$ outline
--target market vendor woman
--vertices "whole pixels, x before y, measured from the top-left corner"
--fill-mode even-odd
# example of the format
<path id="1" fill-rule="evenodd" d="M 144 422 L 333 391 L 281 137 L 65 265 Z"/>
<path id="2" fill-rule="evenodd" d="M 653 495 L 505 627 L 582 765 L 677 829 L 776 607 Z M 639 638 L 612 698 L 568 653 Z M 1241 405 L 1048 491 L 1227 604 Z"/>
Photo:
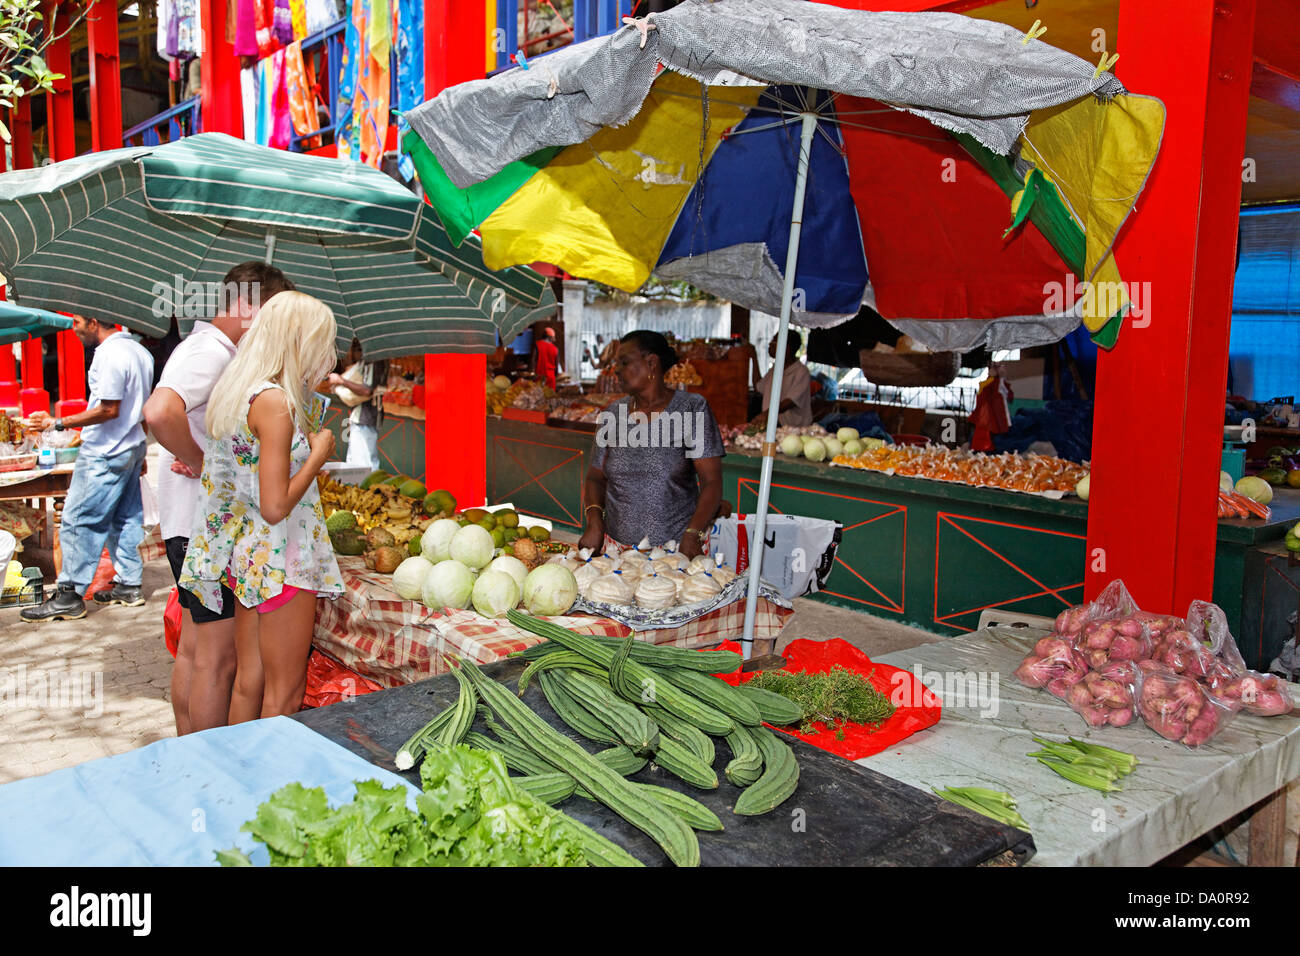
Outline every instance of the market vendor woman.
<path id="1" fill-rule="evenodd" d="M 615 366 L 620 385 L 629 396 L 614 403 L 600 416 L 592 462 L 585 483 L 585 530 L 578 545 L 602 551 L 608 538 L 623 546 L 635 546 L 646 537 L 652 547 L 676 540 L 680 552 L 690 558 L 707 552 L 708 534 L 721 504 L 721 461 L 724 451 L 719 428 L 704 397 L 682 390 L 674 390 L 664 383 L 665 374 L 676 362 L 676 355 L 662 334 L 640 329 L 622 337 Z"/>

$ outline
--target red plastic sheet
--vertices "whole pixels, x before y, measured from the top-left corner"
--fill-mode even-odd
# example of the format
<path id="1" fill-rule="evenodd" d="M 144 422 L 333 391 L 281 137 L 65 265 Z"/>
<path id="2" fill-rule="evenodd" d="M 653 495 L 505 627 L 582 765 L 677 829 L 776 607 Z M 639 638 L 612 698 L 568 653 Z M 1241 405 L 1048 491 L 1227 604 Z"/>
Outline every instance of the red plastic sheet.
<path id="1" fill-rule="evenodd" d="M 876 663 L 856 647 L 841 639 L 818 641 L 800 639 L 792 642 L 782 653 L 787 660 L 785 671 L 819 673 L 830 671 L 836 664 L 867 677 L 874 688 L 890 697 L 896 708 L 895 713 L 874 731 L 867 725 L 847 723 L 843 726 L 844 739 L 839 740 L 835 731 L 818 722 L 816 734 L 804 734 L 794 729 L 773 728 L 797 737 L 812 745 L 852 760 L 878 753 L 900 742 L 915 733 L 937 723 L 941 716 L 941 705 L 937 697 L 910 672 L 885 664 Z M 716 676 L 733 686 L 751 679 L 757 674 L 735 672 Z M 740 644 L 728 640 L 720 648 L 740 652 Z"/>
<path id="2" fill-rule="evenodd" d="M 306 689 L 303 702 L 303 709 L 325 706 L 382 689 L 380 685 L 352 671 L 337 661 L 313 647 L 308 663 Z"/>
<path id="3" fill-rule="evenodd" d="M 178 588 L 172 587 L 164 611 L 164 633 L 166 648 L 174 659 L 177 655 L 181 633 L 183 609 L 179 601 Z"/>
<path id="4" fill-rule="evenodd" d="M 308 662 L 306 687 L 302 707 L 306 709 L 324 706 L 382 689 L 380 685 L 356 673 L 337 661 L 313 647 Z M 164 636 L 167 649 L 173 658 L 177 656 L 182 624 L 182 612 L 177 589 L 172 588 L 164 612 Z"/>

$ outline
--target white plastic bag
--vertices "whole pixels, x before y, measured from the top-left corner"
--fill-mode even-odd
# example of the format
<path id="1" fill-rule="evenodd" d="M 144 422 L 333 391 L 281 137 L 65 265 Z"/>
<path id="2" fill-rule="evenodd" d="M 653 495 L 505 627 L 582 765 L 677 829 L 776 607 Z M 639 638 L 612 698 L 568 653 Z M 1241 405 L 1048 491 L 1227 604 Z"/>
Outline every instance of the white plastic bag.
<path id="1" fill-rule="evenodd" d="M 765 544 L 762 560 L 761 578 L 788 600 L 821 590 L 830 574 L 842 533 L 842 526 L 836 521 L 801 516 L 772 514 L 768 516 L 765 528 Z M 738 561 L 740 517 L 730 516 L 718 520 L 712 527 L 709 548 L 711 554 L 722 553 L 726 564 L 736 569 L 740 576 L 746 576 Z M 751 561 L 755 558 L 754 533 L 756 516 L 744 516 L 746 551 Z"/>

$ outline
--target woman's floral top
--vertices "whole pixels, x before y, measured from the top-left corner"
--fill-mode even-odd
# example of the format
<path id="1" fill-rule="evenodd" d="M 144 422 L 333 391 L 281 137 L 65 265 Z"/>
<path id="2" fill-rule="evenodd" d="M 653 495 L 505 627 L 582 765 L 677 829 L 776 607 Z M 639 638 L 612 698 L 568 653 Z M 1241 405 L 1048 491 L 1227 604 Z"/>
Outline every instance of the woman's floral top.
<path id="1" fill-rule="evenodd" d="M 262 516 L 259 501 L 259 444 L 247 424 L 247 406 L 243 422 L 234 435 L 222 441 L 208 438 L 201 481 L 202 493 L 179 584 L 196 595 L 206 609 L 221 611 L 221 584 L 228 579 L 236 596 L 245 607 L 254 607 L 278 595 L 286 585 L 332 597 L 342 593 L 342 579 L 328 536 L 317 486 L 314 481 L 286 518 L 277 524 L 268 524 Z M 310 446 L 306 435 L 296 427 L 291 448 L 291 474 L 298 473 L 310 456 Z M 249 406 L 260 391 L 278 386 L 267 381 L 249 394 Z"/>

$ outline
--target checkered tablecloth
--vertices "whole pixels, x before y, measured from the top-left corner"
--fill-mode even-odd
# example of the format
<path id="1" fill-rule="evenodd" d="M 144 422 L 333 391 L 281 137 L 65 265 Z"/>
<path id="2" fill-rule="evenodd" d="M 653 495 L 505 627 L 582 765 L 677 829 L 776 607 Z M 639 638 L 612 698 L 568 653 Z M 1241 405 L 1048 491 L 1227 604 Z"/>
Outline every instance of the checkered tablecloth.
<path id="1" fill-rule="evenodd" d="M 493 662 L 541 641 L 537 635 L 518 629 L 505 620 L 485 619 L 471 610 L 436 612 L 415 601 L 404 601 L 391 590 L 391 576 L 367 570 L 360 558 L 339 556 L 345 591 L 337 600 L 319 602 L 314 635 L 315 645 L 351 669 L 389 688 L 449 672 L 448 653 L 480 664 Z M 654 643 L 685 647 L 708 646 L 739 635 L 743 625 L 743 601 L 716 610 L 681 627 L 641 632 L 637 637 Z M 556 623 L 583 634 L 625 637 L 632 633 L 628 627 L 610 619 L 581 615 L 550 618 Z M 755 638 L 775 638 L 793 611 L 762 599 L 756 614 Z"/>

